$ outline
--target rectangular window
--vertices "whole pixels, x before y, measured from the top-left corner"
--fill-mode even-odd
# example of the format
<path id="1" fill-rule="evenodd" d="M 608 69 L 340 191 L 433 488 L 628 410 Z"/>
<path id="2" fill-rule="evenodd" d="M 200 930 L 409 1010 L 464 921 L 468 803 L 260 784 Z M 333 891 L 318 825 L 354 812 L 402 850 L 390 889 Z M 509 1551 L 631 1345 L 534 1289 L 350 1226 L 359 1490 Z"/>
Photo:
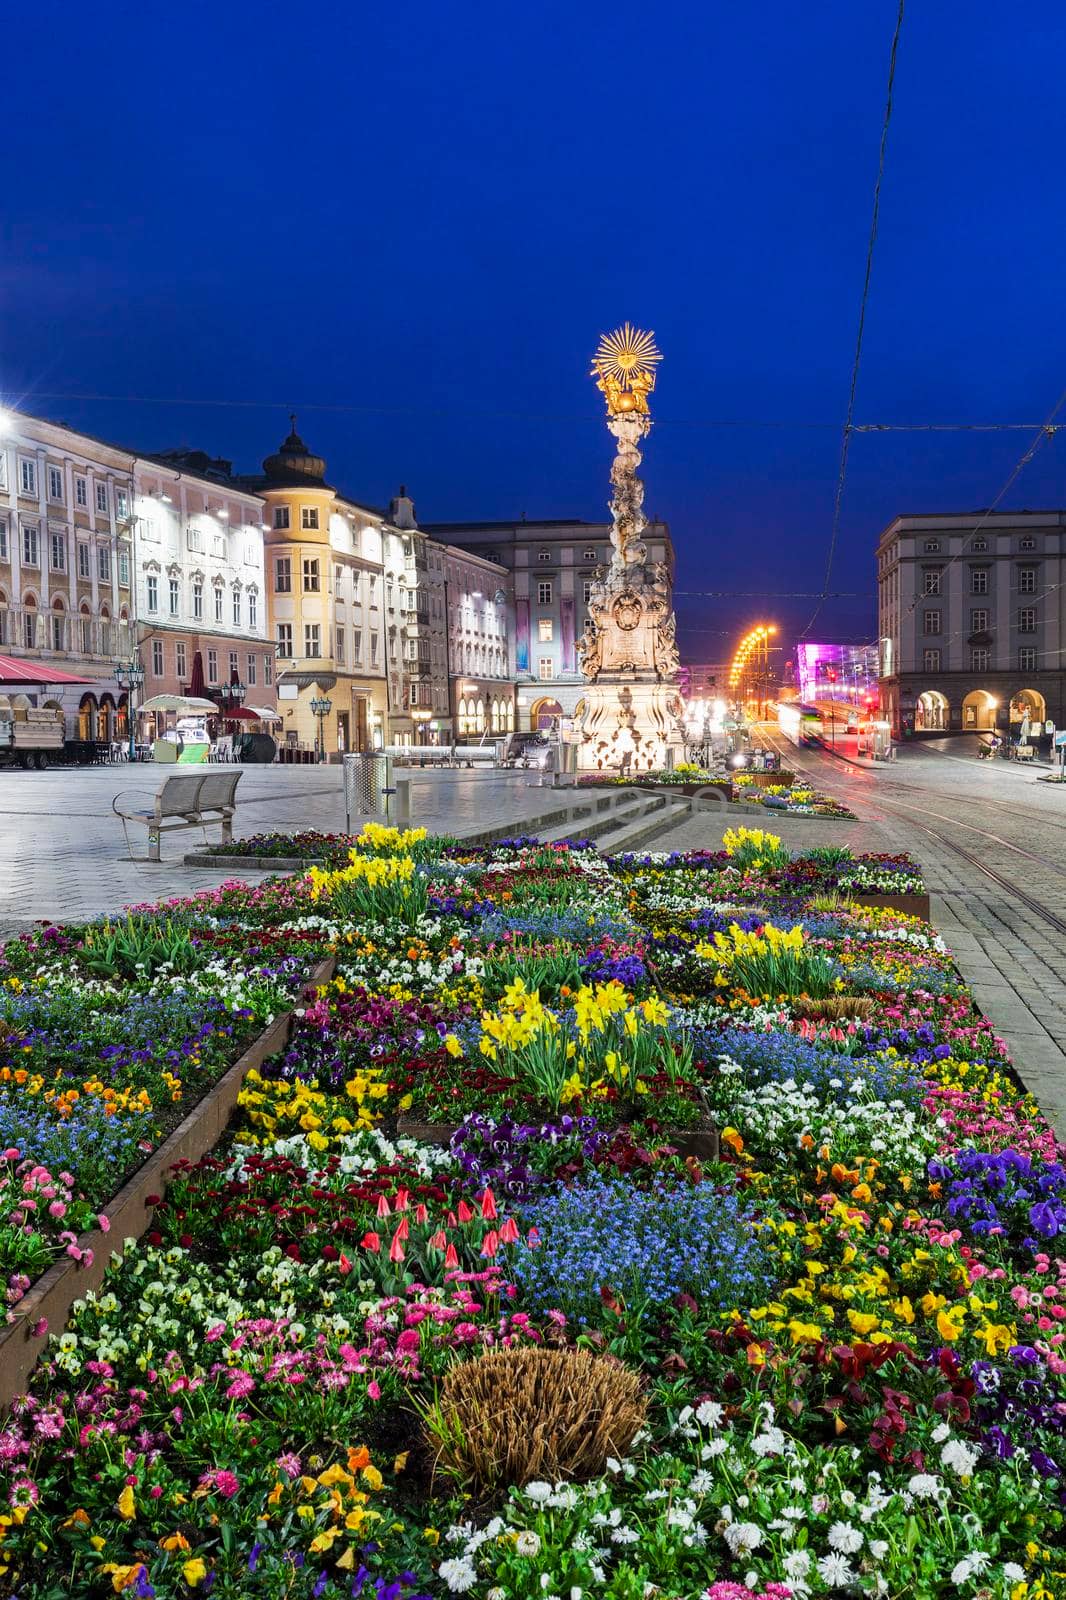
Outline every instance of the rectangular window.
<path id="1" fill-rule="evenodd" d="M 337 625 L 335 632 L 335 658 L 339 665 L 343 665 L 345 661 L 345 651 L 346 641 L 345 634 L 346 630 L 343 626 Z"/>
<path id="2" fill-rule="evenodd" d="M 120 520 L 126 519 L 128 515 L 128 500 L 127 491 L 121 487 L 116 490 L 116 517 Z"/>
<path id="3" fill-rule="evenodd" d="M 1035 607 L 1025 607 L 1018 610 L 1018 631 L 1025 633 L 1035 632 L 1037 627 L 1037 615 Z"/>
<path id="4" fill-rule="evenodd" d="M 1019 539 L 1019 550 L 1030 551 L 1036 549 L 1036 543 L 1034 538 L 1029 536 Z"/>
<path id="5" fill-rule="evenodd" d="M 224 601 L 223 590 L 221 585 L 215 588 L 214 593 L 214 618 L 217 623 L 222 623 L 224 619 Z"/>
<path id="6" fill-rule="evenodd" d="M 553 620 L 550 618 L 541 618 L 538 623 L 539 639 L 540 642 L 551 642 L 553 638 Z"/>
<path id="7" fill-rule="evenodd" d="M 20 493 L 27 496 L 31 495 L 36 496 L 37 492 L 37 470 L 35 461 L 23 458 L 19 459 L 19 483 Z"/>
<path id="8" fill-rule="evenodd" d="M 286 593 L 291 592 L 292 585 L 291 572 L 291 558 L 287 556 L 275 558 L 275 593 Z"/>
<path id="9" fill-rule="evenodd" d="M 971 650 L 971 671 L 982 672 L 989 670 L 990 652 L 987 647 L 976 647 Z"/>
<path id="10" fill-rule="evenodd" d="M 142 541 L 154 543 L 159 541 L 159 529 L 150 511 L 145 511 L 140 518 L 140 532 Z"/>
<path id="11" fill-rule="evenodd" d="M 592 581 L 586 580 L 583 584 L 583 602 L 587 607 L 591 599 L 592 587 Z"/>
<path id="12" fill-rule="evenodd" d="M 551 551 L 546 549 L 541 549 L 538 553 L 538 561 L 542 563 L 547 563 L 551 561 Z"/>
<path id="13" fill-rule="evenodd" d="M 276 530 L 288 530 L 290 527 L 290 508 L 286 505 L 275 505 L 274 510 L 273 525 Z"/>
<path id="14" fill-rule="evenodd" d="M 539 678 L 542 680 L 551 680 L 554 676 L 554 662 L 552 657 L 548 656 L 542 656 L 539 660 Z"/>
<path id="15" fill-rule="evenodd" d="M 106 514 L 108 510 L 107 486 L 106 482 L 97 482 L 95 486 L 96 511 L 101 514 Z"/>
<path id="16" fill-rule="evenodd" d="M 147 608 L 150 613 L 156 613 L 158 609 L 158 578 L 153 574 L 149 574 L 146 579 L 147 601 Z"/>
<path id="17" fill-rule="evenodd" d="M 203 552 L 203 530 L 199 525 L 191 522 L 187 525 L 186 538 L 187 548 L 194 552 Z"/>
<path id="18" fill-rule="evenodd" d="M 370 662 L 371 666 L 376 666 L 378 660 L 379 638 L 376 633 L 371 635 L 370 640 Z"/>
<path id="19" fill-rule="evenodd" d="M 553 588 L 551 580 L 540 581 L 538 585 L 538 602 L 541 604 L 552 604 L 552 598 Z"/>
<path id="20" fill-rule="evenodd" d="M 152 651 L 153 673 L 155 677 L 162 677 L 164 672 L 164 650 L 162 641 L 155 639 L 152 643 Z"/>
<path id="21" fill-rule="evenodd" d="M 91 576 L 91 560 L 89 544 L 79 541 L 77 549 L 77 556 L 78 576 L 88 580 Z"/>
<path id="22" fill-rule="evenodd" d="M 196 582 L 193 588 L 193 612 L 194 620 L 203 620 L 203 586 L 202 582 Z"/>
<path id="23" fill-rule="evenodd" d="M 232 592 L 232 604 L 233 624 L 238 628 L 241 624 L 241 594 L 240 590 L 235 588 Z"/>
<path id="24" fill-rule="evenodd" d="M 229 651 L 229 665 L 230 681 L 233 682 L 235 678 L 239 678 L 238 651 Z"/>
<path id="25" fill-rule="evenodd" d="M 110 547 L 104 543 L 97 547 L 98 561 L 98 575 L 101 582 L 109 582 L 111 575 L 111 554 Z"/>
<path id="26" fill-rule="evenodd" d="M 23 616 L 23 635 L 25 648 L 30 649 L 36 648 L 36 612 L 28 609 Z"/>
<path id="27" fill-rule="evenodd" d="M 924 572 L 924 593 L 928 595 L 939 595 L 941 591 L 941 568 L 926 568 Z"/>
<path id="28" fill-rule="evenodd" d="M 973 567 L 971 571 L 971 593 L 975 595 L 986 595 L 989 591 L 989 569 Z"/>
<path id="29" fill-rule="evenodd" d="M 939 648 L 926 648 L 923 653 L 923 670 L 928 673 L 939 673 L 941 664 L 941 652 Z"/>
<path id="30" fill-rule="evenodd" d="M 64 650 L 64 619 L 62 611 L 53 610 L 51 614 L 51 630 L 52 636 L 51 643 L 53 651 L 59 653 Z"/>
<path id="31" fill-rule="evenodd" d="M 301 528 L 304 530 L 318 530 L 319 526 L 319 513 L 317 507 L 301 507 Z"/>
<path id="32" fill-rule="evenodd" d="M 186 676 L 187 668 L 187 660 L 186 645 L 184 641 L 178 641 L 175 646 L 175 658 L 176 672 L 179 682 L 183 682 Z"/>
<path id="33" fill-rule="evenodd" d="M 209 648 L 208 655 L 208 679 L 211 684 L 216 684 L 218 680 L 217 650 Z"/>
<path id="34" fill-rule="evenodd" d="M 92 653 L 92 623 L 90 617 L 84 615 L 80 617 L 81 645 L 83 655 L 88 655 Z"/>
<path id="35" fill-rule="evenodd" d="M 989 619 L 988 609 L 980 608 L 971 611 L 971 633 L 981 633 L 987 631 Z"/>
<path id="36" fill-rule="evenodd" d="M 925 611 L 923 618 L 923 631 L 925 635 L 936 635 L 941 633 L 942 629 L 941 624 L 942 614 L 939 609 Z"/>
<path id="37" fill-rule="evenodd" d="M 1027 646 L 1019 648 L 1019 671 L 1026 672 L 1036 670 L 1037 664 L 1037 652 L 1035 647 Z"/>
<path id="38" fill-rule="evenodd" d="M 66 534 L 52 531 L 50 538 L 50 564 L 53 571 L 62 572 L 66 571 Z"/>
<path id="39" fill-rule="evenodd" d="M 253 590 L 248 593 L 248 622 L 251 629 L 256 629 L 258 624 L 257 617 L 257 593 Z"/>
<path id="40" fill-rule="evenodd" d="M 268 654 L 264 656 L 264 683 L 268 686 L 272 685 L 274 674 L 274 661 L 272 655 Z"/>
<path id="41" fill-rule="evenodd" d="M 304 558 L 303 563 L 303 592 L 319 592 L 320 584 L 319 560 L 315 558 Z"/>
<path id="42" fill-rule="evenodd" d="M 587 562 L 591 562 L 596 560 L 596 552 L 594 548 L 586 548 L 583 552 L 583 560 Z"/>
<path id="43" fill-rule="evenodd" d="M 320 624 L 304 624 L 304 630 L 305 658 L 320 658 Z"/>
<path id="44" fill-rule="evenodd" d="M 362 629 L 353 629 L 353 663 L 357 666 L 361 665 L 362 659 Z"/>
<path id="45" fill-rule="evenodd" d="M 120 551 L 118 558 L 118 573 L 120 586 L 129 587 L 129 555 L 124 551 Z"/>
<path id="46" fill-rule="evenodd" d="M 86 508 L 88 503 L 87 492 L 87 481 L 85 477 L 81 476 L 74 478 L 75 496 L 75 500 L 76 506 Z"/>
<path id="47" fill-rule="evenodd" d="M 62 502 L 63 498 L 63 476 L 62 469 L 54 466 L 48 466 L 48 496 L 50 500 Z"/>
<path id="48" fill-rule="evenodd" d="M 257 655 L 249 653 L 247 657 L 247 683 L 251 686 L 255 686 L 257 679 Z"/>
<path id="49" fill-rule="evenodd" d="M 8 532 L 8 522 L 4 519 L 0 519 L 0 561 L 5 562 L 9 561 Z"/>
<path id="50" fill-rule="evenodd" d="M 278 623 L 277 628 L 277 637 L 278 653 L 282 658 L 291 659 L 293 654 L 292 635 L 292 625 L 288 623 Z"/>
<path id="51" fill-rule="evenodd" d="M 39 565 L 39 553 L 38 530 L 36 525 L 23 525 L 22 558 L 23 564 L 35 567 Z"/>
<path id="52" fill-rule="evenodd" d="M 1037 594 L 1037 569 L 1033 567 L 1019 567 L 1018 572 L 1018 584 L 1019 592 L 1023 594 Z"/>

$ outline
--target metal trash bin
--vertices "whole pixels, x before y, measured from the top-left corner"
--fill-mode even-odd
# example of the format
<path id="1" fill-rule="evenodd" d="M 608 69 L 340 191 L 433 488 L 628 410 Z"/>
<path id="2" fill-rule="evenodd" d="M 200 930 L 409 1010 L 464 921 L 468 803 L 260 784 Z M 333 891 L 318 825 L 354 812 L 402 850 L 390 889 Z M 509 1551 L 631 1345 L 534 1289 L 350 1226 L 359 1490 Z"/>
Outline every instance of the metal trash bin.
<path id="1" fill-rule="evenodd" d="M 393 775 L 393 758 L 381 752 L 364 752 L 352 754 L 345 753 L 343 757 L 344 791 L 347 832 L 354 833 L 353 819 L 362 817 L 387 818 L 389 814 L 389 802 L 394 792 Z"/>

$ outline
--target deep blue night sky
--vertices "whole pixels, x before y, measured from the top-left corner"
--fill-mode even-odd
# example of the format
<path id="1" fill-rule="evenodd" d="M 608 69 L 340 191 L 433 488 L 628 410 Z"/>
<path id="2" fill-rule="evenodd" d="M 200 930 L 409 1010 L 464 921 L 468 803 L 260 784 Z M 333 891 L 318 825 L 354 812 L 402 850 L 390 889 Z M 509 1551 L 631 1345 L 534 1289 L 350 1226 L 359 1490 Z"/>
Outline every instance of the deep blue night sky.
<path id="1" fill-rule="evenodd" d="M 655 331 L 664 354 L 645 464 L 648 509 L 671 522 L 678 553 L 678 611 L 686 654 L 718 657 L 760 612 L 792 631 L 806 624 L 822 584 L 865 255 L 896 0 L 743 6 L 674 3 L 404 4 L 99 3 L 86 13 L 46 0 L 8 20 L 5 103 L 0 390 L 8 402 L 144 449 L 195 443 L 249 471 L 286 433 L 289 406 L 335 482 L 375 505 L 406 482 L 423 520 L 604 513 L 611 446 L 587 363 L 600 331 L 628 318 Z M 1056 0 L 911 0 L 903 28 L 856 420 L 868 422 L 1041 421 L 1066 383 L 1062 154 L 1066 13 Z M 874 634 L 873 542 L 897 511 L 984 507 L 1000 489 L 1028 436 L 1011 433 L 857 436 L 852 448 L 834 587 L 860 596 L 828 602 L 814 632 L 823 638 Z M 1054 439 L 1021 478 L 1007 505 L 1063 505 L 1066 440 Z M 701 598 L 706 590 L 785 592 L 793 599 Z M 168 398 L 173 404 L 59 398 L 70 394 Z"/>

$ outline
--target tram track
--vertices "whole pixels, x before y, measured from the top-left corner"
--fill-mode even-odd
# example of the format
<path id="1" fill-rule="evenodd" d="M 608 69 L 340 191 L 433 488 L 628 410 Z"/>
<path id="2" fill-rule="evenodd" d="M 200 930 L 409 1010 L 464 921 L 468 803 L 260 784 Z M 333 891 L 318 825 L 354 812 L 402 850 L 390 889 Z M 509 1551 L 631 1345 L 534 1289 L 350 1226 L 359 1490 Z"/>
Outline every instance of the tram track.
<path id="1" fill-rule="evenodd" d="M 1059 916 L 1031 894 L 950 835 L 922 820 L 915 820 L 905 813 L 916 813 L 919 819 L 931 818 L 948 823 L 954 829 L 964 829 L 1042 869 L 1066 878 L 1066 866 L 1039 855 L 988 830 L 894 796 L 887 796 L 881 791 L 874 797 L 863 796 L 864 805 L 873 820 L 891 821 L 904 820 L 962 859 L 1062 936 L 1066 936 L 1066 919 Z M 799 760 L 789 750 L 788 760 L 811 778 L 820 778 L 821 774 Z M 857 773 L 871 777 L 865 770 L 841 756 Z M 771 734 L 768 741 L 779 754 L 786 754 Z M 1022 815 L 1031 822 L 1033 817 L 1001 807 L 1006 814 Z"/>

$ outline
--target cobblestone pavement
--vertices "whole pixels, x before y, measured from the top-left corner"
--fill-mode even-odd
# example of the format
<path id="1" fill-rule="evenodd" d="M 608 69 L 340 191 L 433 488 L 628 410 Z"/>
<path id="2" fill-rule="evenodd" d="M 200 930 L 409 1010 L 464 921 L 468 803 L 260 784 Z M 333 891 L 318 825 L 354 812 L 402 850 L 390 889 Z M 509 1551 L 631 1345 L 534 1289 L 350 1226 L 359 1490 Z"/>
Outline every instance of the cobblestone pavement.
<path id="1" fill-rule="evenodd" d="M 961 741 L 944 740 L 930 746 L 905 748 L 892 766 L 861 769 L 828 754 L 781 747 L 788 764 L 809 774 L 819 787 L 844 801 L 860 818 L 858 824 L 761 815 L 791 850 L 811 842 L 836 842 L 867 851 L 906 851 L 920 862 L 932 895 L 932 920 L 953 951 L 979 1005 L 1008 1044 L 1021 1076 L 1066 1140 L 1066 788 L 1042 782 L 1032 771 L 1014 764 L 979 762 Z M 714 813 L 691 818 L 655 841 L 654 848 L 714 848 L 728 823 Z"/>
<path id="2" fill-rule="evenodd" d="M 121 792 L 138 797 L 131 804 L 149 806 L 164 777 L 157 766 L 51 769 L 43 774 L 0 768 L 0 939 L 43 918 L 82 920 L 118 910 L 125 905 L 192 893 L 234 878 L 259 882 L 264 875 L 231 864 L 214 869 L 186 868 L 181 859 L 203 842 L 204 835 L 194 827 L 163 836 L 161 864 L 129 859 L 120 819 L 111 812 L 112 798 Z M 526 773 L 428 770 L 411 772 L 413 823 L 460 836 L 512 820 L 517 825 L 552 808 L 553 797 Z M 254 767 L 243 769 L 233 830 L 240 838 L 276 829 L 345 830 L 341 768 L 327 765 Z M 146 856 L 146 829 L 130 826 L 133 856 Z M 207 829 L 207 839 L 218 839 L 218 825 Z"/>

